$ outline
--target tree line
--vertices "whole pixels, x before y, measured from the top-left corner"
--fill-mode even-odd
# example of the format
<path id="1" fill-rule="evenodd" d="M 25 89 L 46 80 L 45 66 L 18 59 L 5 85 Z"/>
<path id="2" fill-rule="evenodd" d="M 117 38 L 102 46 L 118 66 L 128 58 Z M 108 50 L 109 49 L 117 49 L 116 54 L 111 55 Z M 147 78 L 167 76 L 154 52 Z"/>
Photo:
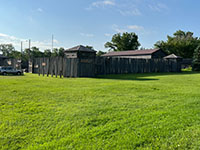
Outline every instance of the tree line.
<path id="1" fill-rule="evenodd" d="M 22 52 L 15 50 L 14 46 L 11 44 L 0 44 L 0 51 L 3 55 L 4 56 L 11 58 L 22 59 L 24 61 L 28 61 L 29 58 L 42 57 L 60 56 L 64 56 L 64 51 L 65 49 L 61 47 L 62 48 L 54 48 L 52 52 L 50 51 L 52 50 L 48 49 L 44 50 L 44 52 L 40 51 L 40 49 L 36 47 L 32 47 L 31 49 L 27 48 Z"/>

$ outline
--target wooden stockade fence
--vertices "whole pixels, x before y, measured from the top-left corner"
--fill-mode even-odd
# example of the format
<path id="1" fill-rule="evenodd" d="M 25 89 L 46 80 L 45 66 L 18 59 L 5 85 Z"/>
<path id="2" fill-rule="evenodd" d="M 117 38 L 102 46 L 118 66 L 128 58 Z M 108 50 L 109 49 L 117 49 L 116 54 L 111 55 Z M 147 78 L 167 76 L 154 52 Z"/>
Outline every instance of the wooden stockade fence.
<path id="1" fill-rule="evenodd" d="M 68 59 L 60 57 L 52 57 L 50 58 L 37 58 L 33 59 L 30 66 L 31 68 L 32 73 L 38 73 L 40 75 L 54 76 L 67 77 L 78 77 L 77 75 L 78 59 Z"/>
<path id="2" fill-rule="evenodd" d="M 30 62 L 29 66 L 32 73 L 38 73 L 39 75 L 43 75 L 61 77 L 94 77 L 97 75 L 115 74 L 138 73 L 143 73 L 164 72 L 180 72 L 181 70 L 181 62 L 175 59 L 171 60 L 165 59 L 143 59 L 121 58 L 113 58 L 101 57 L 97 57 L 93 59 L 68 58 L 56 57 L 52 57 L 50 58 L 35 58 Z"/>
<path id="3" fill-rule="evenodd" d="M 94 65 L 94 61 L 93 59 L 87 60 L 89 59 L 68 58 L 56 57 L 52 57 L 50 58 L 37 58 L 33 59 L 31 63 L 30 62 L 29 67 L 32 73 L 37 73 L 40 75 L 45 75 L 49 76 L 49 75 L 53 76 L 68 77 L 93 77 L 95 76 L 94 72 L 95 73 L 94 69 L 95 69 Z"/>
<path id="4" fill-rule="evenodd" d="M 164 59 L 141 59 L 123 58 L 106 58 L 102 57 L 104 58 L 97 58 L 96 61 L 96 74 L 100 75 L 109 74 L 117 74 L 136 73 L 145 73 L 164 72 L 180 72 L 181 70 L 181 65 L 180 61 L 176 60 L 177 59 L 172 60 Z"/>

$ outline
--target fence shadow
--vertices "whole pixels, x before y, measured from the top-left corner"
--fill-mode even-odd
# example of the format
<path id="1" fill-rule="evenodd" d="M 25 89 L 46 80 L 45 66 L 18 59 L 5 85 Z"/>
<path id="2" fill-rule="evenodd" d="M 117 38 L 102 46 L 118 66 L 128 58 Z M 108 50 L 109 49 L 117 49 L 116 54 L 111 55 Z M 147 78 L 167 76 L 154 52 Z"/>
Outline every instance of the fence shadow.
<path id="1" fill-rule="evenodd" d="M 128 80 L 143 81 L 151 81 L 160 80 L 156 77 L 161 76 L 182 75 L 198 74 L 200 74 L 200 72 L 184 71 L 185 72 L 175 73 L 147 73 L 131 74 L 120 74 L 104 75 L 99 75 L 95 78 L 98 79 L 104 79 L 119 80 Z"/>

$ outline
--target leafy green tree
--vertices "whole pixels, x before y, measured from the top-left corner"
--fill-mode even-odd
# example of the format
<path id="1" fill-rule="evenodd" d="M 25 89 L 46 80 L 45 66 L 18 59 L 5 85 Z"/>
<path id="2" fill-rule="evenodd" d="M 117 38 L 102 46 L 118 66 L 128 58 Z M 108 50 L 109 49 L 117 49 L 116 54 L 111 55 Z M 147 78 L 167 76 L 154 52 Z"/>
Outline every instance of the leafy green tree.
<path id="1" fill-rule="evenodd" d="M 10 58 L 21 59 L 22 57 L 22 53 L 18 51 L 12 51 L 9 56 Z"/>
<path id="2" fill-rule="evenodd" d="M 58 56 L 64 57 L 64 53 L 65 49 L 61 47 L 62 48 L 59 48 L 58 52 Z"/>
<path id="3" fill-rule="evenodd" d="M 160 48 L 168 54 L 172 54 L 173 53 L 184 58 L 192 58 L 193 56 L 194 51 L 200 43 L 200 41 L 198 37 L 194 37 L 192 32 L 186 32 L 179 30 L 172 35 L 174 36 L 167 36 L 167 41 L 159 41 L 154 45 L 156 48 Z"/>
<path id="4" fill-rule="evenodd" d="M 26 61 L 30 59 L 28 58 L 35 58 L 40 57 L 44 57 L 44 53 L 39 50 L 39 48 L 35 47 L 30 48 L 32 49 L 27 48 L 24 50 L 23 55 L 23 60 L 27 60 Z"/>
<path id="5" fill-rule="evenodd" d="M 59 50 L 56 48 L 54 48 L 52 54 L 53 57 L 59 56 Z"/>
<path id="6" fill-rule="evenodd" d="M 137 48 L 141 45 L 140 44 L 138 40 L 138 36 L 134 33 L 132 32 L 130 33 L 126 32 L 121 35 L 122 34 L 118 33 L 114 35 L 113 36 L 111 42 L 107 42 L 105 45 L 105 48 L 109 48 L 110 51 L 121 51 L 130 50 L 134 50 L 139 49 Z"/>
<path id="7" fill-rule="evenodd" d="M 200 44 L 195 50 L 194 52 L 193 61 L 193 71 L 200 71 Z"/>
<path id="8" fill-rule="evenodd" d="M 39 48 L 35 47 L 32 47 L 31 50 L 31 56 L 35 58 L 38 57 L 43 57 L 44 56 L 43 52 L 40 51 Z"/>
<path id="9" fill-rule="evenodd" d="M 44 57 L 51 57 L 52 54 L 50 49 L 46 49 L 45 51 L 44 49 Z"/>
<path id="10" fill-rule="evenodd" d="M 44 57 L 49 57 L 54 56 L 52 57 L 59 56 L 63 57 L 64 55 L 64 53 L 65 49 L 61 47 L 62 48 L 57 49 L 59 48 L 54 48 L 52 54 L 50 49 L 44 50 Z"/>
<path id="11" fill-rule="evenodd" d="M 87 45 L 84 47 L 94 50 L 93 46 L 89 46 Z"/>
<path id="12" fill-rule="evenodd" d="M 23 53 L 22 55 L 23 57 L 21 58 L 25 61 L 28 61 L 29 59 L 29 53 L 31 58 L 32 53 L 30 49 L 29 51 L 29 48 L 26 48 Z"/>
<path id="13" fill-rule="evenodd" d="M 0 50 L 4 56 L 11 57 L 12 52 L 16 50 L 15 49 L 12 44 L 1 44 L 0 46 Z"/>
<path id="14" fill-rule="evenodd" d="M 102 56 L 100 55 L 106 54 L 106 52 L 100 51 L 98 51 L 97 54 L 97 56 Z"/>

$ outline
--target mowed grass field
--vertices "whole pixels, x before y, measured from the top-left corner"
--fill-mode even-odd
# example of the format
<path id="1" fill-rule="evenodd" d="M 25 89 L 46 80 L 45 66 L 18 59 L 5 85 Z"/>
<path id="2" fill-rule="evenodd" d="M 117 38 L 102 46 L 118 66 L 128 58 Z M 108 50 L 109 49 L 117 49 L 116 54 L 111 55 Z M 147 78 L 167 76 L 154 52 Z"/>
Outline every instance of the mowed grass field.
<path id="1" fill-rule="evenodd" d="M 30 149 L 31 150 L 53 150 L 57 149 L 61 150 L 76 149 L 89 150 L 98 149 L 112 150 L 141 149 L 200 149 L 200 73 L 184 72 L 185 73 L 121 75 L 100 76 L 99 78 L 73 78 L 65 79 L 46 77 L 31 74 L 27 74 L 23 76 L 0 76 L 0 149 L 5 150 Z"/>

